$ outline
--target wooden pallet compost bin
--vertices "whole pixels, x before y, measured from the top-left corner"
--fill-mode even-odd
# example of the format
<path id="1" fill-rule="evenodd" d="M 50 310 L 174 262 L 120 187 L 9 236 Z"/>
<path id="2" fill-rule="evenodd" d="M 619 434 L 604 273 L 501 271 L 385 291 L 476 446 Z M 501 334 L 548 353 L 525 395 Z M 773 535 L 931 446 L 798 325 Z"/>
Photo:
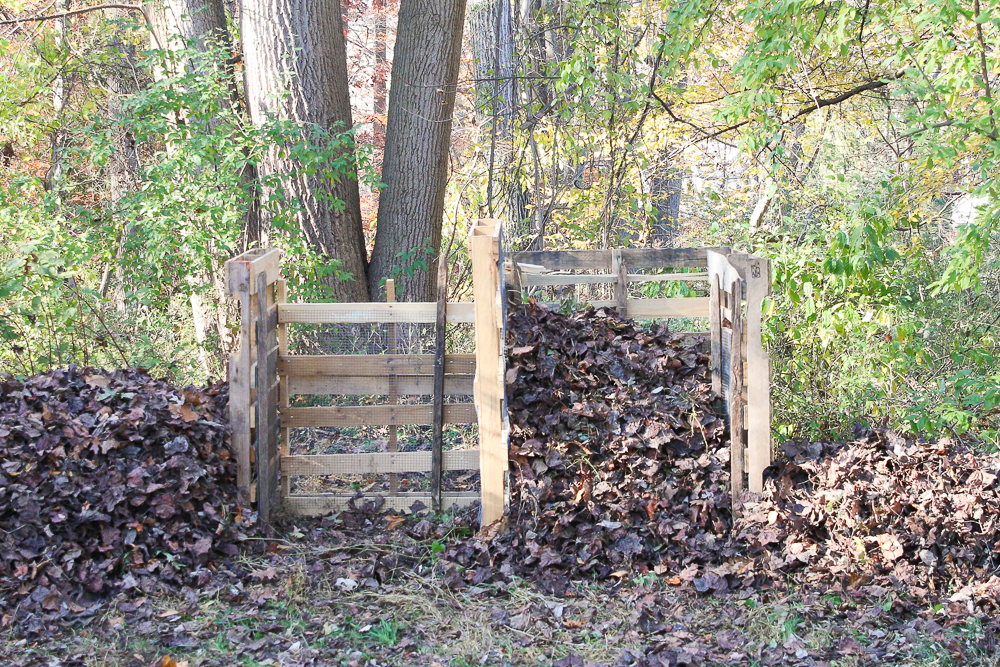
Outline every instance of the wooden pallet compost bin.
<path id="1" fill-rule="evenodd" d="M 482 501 L 484 523 L 503 516 L 506 451 L 500 406 L 503 396 L 502 320 L 495 306 L 499 303 L 498 226 L 478 222 L 470 232 L 476 302 L 444 304 L 445 275 L 439 274 L 439 302 L 393 303 L 393 283 L 387 283 L 387 303 L 287 303 L 276 250 L 252 250 L 227 262 L 227 294 L 238 303 L 241 320 L 238 348 L 229 361 L 231 437 L 239 466 L 238 485 L 243 496 L 257 503 L 260 523 L 268 526 L 279 509 L 294 515 L 319 515 L 344 509 L 353 500 L 358 507 L 367 499 L 355 493 L 298 493 L 290 483 L 293 478 L 361 474 L 390 476 L 390 492 L 372 492 L 384 499 L 383 509 L 407 510 L 417 501 L 441 511 Z M 323 354 L 293 354 L 289 352 L 289 324 L 358 326 L 385 325 L 388 341 L 385 353 Z M 385 425 L 389 430 L 387 452 L 294 455 L 290 454 L 290 429 L 304 427 L 360 427 Z M 433 325 L 434 354 L 397 353 L 398 330 L 417 324 Z M 432 451 L 396 451 L 395 428 L 407 425 L 435 425 Z M 479 424 L 480 448 L 442 451 L 441 430 L 443 424 Z M 448 324 L 475 323 L 476 354 L 444 354 L 444 331 Z M 442 473 L 457 470 L 480 471 L 480 491 L 441 492 Z M 376 404 L 296 407 L 291 397 L 377 397 Z M 399 476 L 409 473 L 431 473 L 431 492 L 402 492 L 397 489 Z"/>
<path id="2" fill-rule="evenodd" d="M 596 307 L 614 306 L 625 316 L 638 319 L 708 318 L 713 390 L 723 397 L 731 428 L 732 493 L 735 501 L 746 487 L 753 492 L 763 491 L 763 471 L 771 463 L 771 438 L 770 361 L 761 341 L 761 311 L 764 298 L 770 293 L 770 260 L 722 248 L 537 251 L 511 253 L 505 264 L 507 286 L 515 291 L 527 290 L 544 303 L 547 292 L 551 301 L 584 301 Z M 707 296 L 635 298 L 629 293 L 642 291 L 643 284 L 685 280 L 689 285 L 703 284 Z M 590 293 L 580 299 L 580 291 Z"/>

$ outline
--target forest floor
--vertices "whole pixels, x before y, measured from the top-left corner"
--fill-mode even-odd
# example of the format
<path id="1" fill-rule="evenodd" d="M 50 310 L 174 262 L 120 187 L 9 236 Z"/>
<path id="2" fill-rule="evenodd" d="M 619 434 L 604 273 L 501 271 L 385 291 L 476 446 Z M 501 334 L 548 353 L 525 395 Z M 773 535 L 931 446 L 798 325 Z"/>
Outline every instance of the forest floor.
<path id="1" fill-rule="evenodd" d="M 450 543 L 468 539 L 443 519 L 423 538 L 412 536 L 413 518 L 383 518 L 358 530 L 322 521 L 291 526 L 281 539 L 259 541 L 254 554 L 244 554 L 222 565 L 237 575 L 236 584 L 180 596 L 120 599 L 86 622 L 47 636 L 19 638 L 12 634 L 0 639 L 0 664 L 16 667 L 198 667 L 240 665 L 450 666 L 497 665 L 864 665 L 868 664 L 1000 666 L 993 620 L 951 613 L 947 608 L 902 609 L 879 589 L 820 595 L 794 585 L 705 596 L 652 573 L 608 582 L 576 582 L 563 598 L 549 595 L 523 579 L 477 585 L 457 577 L 444 556 Z"/>

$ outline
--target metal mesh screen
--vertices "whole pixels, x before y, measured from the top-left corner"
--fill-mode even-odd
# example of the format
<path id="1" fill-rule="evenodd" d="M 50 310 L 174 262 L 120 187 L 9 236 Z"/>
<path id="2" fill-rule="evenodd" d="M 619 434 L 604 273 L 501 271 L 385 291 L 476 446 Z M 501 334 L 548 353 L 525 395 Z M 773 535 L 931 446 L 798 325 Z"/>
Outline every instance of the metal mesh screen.
<path id="1" fill-rule="evenodd" d="M 314 373 L 308 376 L 288 376 L 289 407 L 357 408 L 379 406 L 400 406 L 393 412 L 405 421 L 411 415 L 426 417 L 433 402 L 433 378 L 435 343 L 435 324 L 399 322 L 393 323 L 287 324 L 289 360 L 307 365 L 298 367 Z M 406 453 L 423 452 L 429 457 L 432 447 L 432 425 L 424 424 L 375 425 L 359 423 L 340 426 L 315 426 L 289 429 L 289 453 L 294 456 L 337 454 L 368 454 L 395 451 Z M 446 362 L 445 390 L 446 420 L 443 431 L 446 470 L 443 476 L 443 491 L 472 491 L 478 489 L 478 470 L 447 469 L 478 458 L 474 456 L 448 455 L 479 447 L 472 393 L 473 360 L 464 357 Z M 358 472 L 365 464 L 360 460 L 346 465 L 343 474 L 290 476 L 289 494 L 297 495 L 361 493 L 388 496 L 393 486 L 401 493 L 430 491 L 430 472 L 383 473 Z M 473 323 L 450 323 L 446 325 L 446 355 L 472 355 L 476 344 Z M 338 355 L 324 367 L 309 369 L 316 355 Z M 356 319 L 378 319 L 378 314 L 361 312 Z M 447 423 L 457 417 L 473 423 Z"/>
<path id="2" fill-rule="evenodd" d="M 590 303 L 615 301 L 616 282 L 585 282 L 566 285 L 532 285 L 533 276 L 572 278 L 576 276 L 612 278 L 606 273 L 593 270 L 538 274 L 522 272 L 522 299 L 535 298 L 538 302 L 545 303 L 564 312 L 571 312 L 584 308 Z M 707 297 L 710 293 L 710 284 L 701 271 L 689 274 L 691 279 L 684 273 L 674 273 L 668 270 L 659 271 L 631 271 L 632 274 L 652 277 L 668 274 L 685 277 L 677 280 L 639 279 L 630 279 L 628 286 L 628 299 L 645 299 L 699 297 Z M 693 332 L 709 332 L 709 318 L 671 318 L 670 328 L 674 331 Z"/>

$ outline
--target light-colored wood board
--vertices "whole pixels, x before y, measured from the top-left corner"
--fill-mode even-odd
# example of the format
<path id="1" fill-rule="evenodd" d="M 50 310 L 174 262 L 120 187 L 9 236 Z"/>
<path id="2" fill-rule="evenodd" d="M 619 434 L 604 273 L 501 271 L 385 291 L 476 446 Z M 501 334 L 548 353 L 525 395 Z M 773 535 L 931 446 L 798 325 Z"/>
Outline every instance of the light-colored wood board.
<path id="1" fill-rule="evenodd" d="M 345 323 L 435 323 L 437 304 L 433 302 L 396 302 L 394 303 L 366 303 L 300 304 L 296 303 L 284 304 L 279 307 L 279 322 L 284 323 L 307 323 L 322 324 Z M 447 305 L 447 323 L 471 323 L 473 319 L 473 304 L 466 302 L 452 302 Z"/>
<path id="2" fill-rule="evenodd" d="M 713 274 L 711 281 L 711 292 L 709 306 L 710 334 L 710 363 L 712 386 L 713 391 L 718 395 L 722 396 L 722 341 L 720 303 L 720 278 L 718 274 Z"/>
<path id="3" fill-rule="evenodd" d="M 617 282 L 617 276 L 610 274 L 593 275 L 589 274 L 572 275 L 558 274 L 522 274 L 521 279 L 522 286 L 559 286 L 581 284 L 609 284 Z M 628 274 L 628 282 L 657 282 L 680 281 L 708 281 L 708 273 L 673 273 L 671 274 Z"/>
<path id="4" fill-rule="evenodd" d="M 745 404 L 743 400 L 744 368 L 739 351 L 743 344 L 743 326 L 744 318 L 737 316 L 733 320 L 730 360 L 730 395 L 729 399 L 730 437 L 731 444 L 730 453 L 732 506 L 738 515 L 739 509 L 739 499 L 744 487 L 745 439 Z M 742 288 L 739 278 L 732 282 L 731 292 L 735 297 L 735 303 L 740 300 Z"/>
<path id="5" fill-rule="evenodd" d="M 299 516 L 316 516 L 343 511 L 349 507 L 349 501 L 355 496 L 346 494 L 329 494 L 327 495 L 301 496 L 291 496 L 285 499 L 284 506 L 289 513 Z M 413 493 L 405 492 L 393 497 L 382 496 L 384 503 L 380 509 L 401 512 L 408 511 L 415 502 L 421 501 L 428 512 L 431 507 L 431 497 L 429 493 Z M 447 509 L 468 507 L 480 501 L 480 494 L 473 492 L 444 492 L 442 499 L 442 509 Z M 376 496 L 365 496 L 355 501 L 359 508 L 367 500 L 372 500 Z"/>
<path id="6" fill-rule="evenodd" d="M 569 251 L 526 251 L 512 254 L 512 259 L 520 264 L 543 266 L 547 270 L 597 270 L 610 271 L 612 262 L 611 250 L 571 250 Z M 622 255 L 630 268 L 637 269 L 649 269 L 673 267 L 707 267 L 706 252 L 712 250 L 721 253 L 729 253 L 729 248 L 712 248 L 659 249 L 651 248 L 629 248 L 621 249 Z"/>
<path id="7" fill-rule="evenodd" d="M 434 375 L 434 354 L 412 355 L 401 355 L 291 355 L 278 358 L 278 372 L 294 376 L 320 375 L 324 376 L 339 375 L 349 376 Z M 445 356 L 445 374 L 471 374 L 475 372 L 475 354 L 457 354 Z"/>
<path id="8" fill-rule="evenodd" d="M 418 452 L 388 452 L 324 455 L 284 456 L 281 463 L 282 474 L 289 476 L 309 476 L 363 474 L 378 474 L 420 472 L 430 472 L 432 468 L 432 451 L 420 451 Z M 443 452 L 443 471 L 478 470 L 480 454 L 478 448 L 467 450 L 452 450 Z"/>
<path id="9" fill-rule="evenodd" d="M 689 297 L 687 298 L 636 299 L 628 299 L 627 304 L 628 317 L 638 319 L 677 318 L 690 318 L 709 317 L 709 305 L 710 297 Z M 617 302 L 612 300 L 596 300 L 587 302 L 596 308 L 607 307 L 617 307 Z"/>
<path id="10" fill-rule="evenodd" d="M 282 426 L 291 428 L 306 427 L 384 426 L 393 425 L 429 425 L 433 423 L 433 405 L 380 405 L 375 406 L 319 407 L 307 407 L 282 409 L 280 416 Z M 476 423 L 476 414 L 474 405 L 470 403 L 465 404 L 444 404 L 444 422 L 450 424 L 467 424 Z"/>
<path id="11" fill-rule="evenodd" d="M 505 388 L 500 373 L 502 348 L 496 304 L 500 283 L 499 268 L 499 224 L 495 221 L 477 221 L 470 233 L 469 244 L 472 263 L 475 321 L 477 372 L 474 391 L 478 414 L 481 459 L 480 476 L 482 495 L 482 523 L 487 525 L 501 518 L 504 512 L 505 500 L 504 473 L 508 456 L 503 436 L 501 411 Z"/>
<path id="12" fill-rule="evenodd" d="M 749 488 L 753 492 L 761 492 L 763 488 L 763 471 L 771 462 L 772 455 L 771 434 L 770 359 L 763 346 L 761 329 L 763 301 L 771 292 L 771 276 L 770 259 L 748 256 L 746 260 L 747 290 L 746 317 L 747 324 L 746 345 L 747 428 L 748 432 L 747 445 L 748 463 L 747 467 Z"/>
<path id="13" fill-rule="evenodd" d="M 263 272 L 265 276 L 265 283 L 269 285 L 280 279 L 280 264 L 281 252 L 277 249 L 252 249 L 226 262 L 225 281 L 225 292 L 228 297 L 235 298 L 241 288 L 243 275 L 248 275 L 249 283 L 246 287 L 250 294 L 256 294 L 257 290 L 256 277 Z"/>
<path id="14" fill-rule="evenodd" d="M 370 396 L 391 396 L 394 384 L 397 396 L 430 396 L 433 392 L 433 375 L 367 376 L 333 376 L 315 375 L 297 376 L 281 375 L 286 378 L 289 395 L 343 395 Z M 472 396 L 474 374 L 446 374 L 444 392 L 446 396 Z"/>

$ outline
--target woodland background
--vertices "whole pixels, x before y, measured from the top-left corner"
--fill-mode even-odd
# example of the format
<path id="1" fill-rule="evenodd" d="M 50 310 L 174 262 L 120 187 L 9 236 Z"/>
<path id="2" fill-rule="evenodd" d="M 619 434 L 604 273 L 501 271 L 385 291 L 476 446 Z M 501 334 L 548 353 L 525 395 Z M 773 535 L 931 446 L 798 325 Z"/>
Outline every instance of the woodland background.
<path id="1" fill-rule="evenodd" d="M 69 363 L 111 367 L 140 365 L 180 383 L 222 376 L 237 322 L 220 292 L 224 260 L 256 244 L 282 247 L 292 300 L 383 300 L 385 278 L 394 277 L 406 300 L 428 300 L 438 256 L 450 262 L 452 300 L 470 293 L 465 237 L 471 221 L 487 216 L 503 218 L 508 249 L 729 245 L 772 258 L 775 282 L 765 330 L 774 365 L 777 435 L 831 437 L 864 419 L 925 432 L 973 434 L 995 448 L 1000 391 L 997 224 L 999 1 L 938 0 L 852 1 L 582 0 L 304 0 L 162 0 L 144 5 L 3 1 L 0 16 L 0 370 L 24 376 Z"/>

